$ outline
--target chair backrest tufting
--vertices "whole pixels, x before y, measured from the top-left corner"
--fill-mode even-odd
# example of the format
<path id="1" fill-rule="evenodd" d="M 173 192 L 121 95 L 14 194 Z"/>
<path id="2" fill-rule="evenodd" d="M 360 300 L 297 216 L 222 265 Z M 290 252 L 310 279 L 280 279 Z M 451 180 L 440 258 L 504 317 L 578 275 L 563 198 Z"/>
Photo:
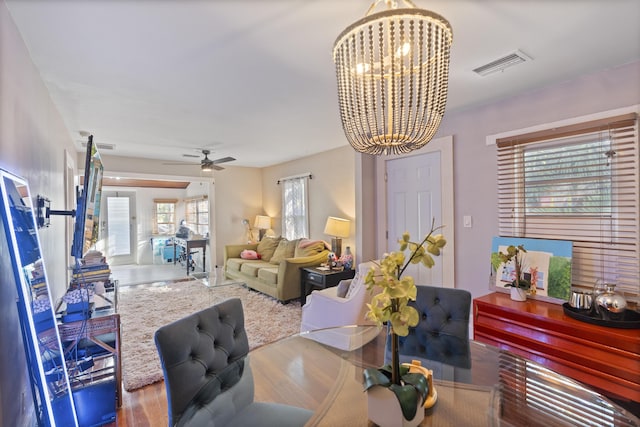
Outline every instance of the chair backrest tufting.
<path id="1" fill-rule="evenodd" d="M 243 374 L 245 359 L 249 350 L 248 340 L 244 326 L 244 319 L 241 301 L 235 297 L 162 327 L 156 331 L 154 339 L 159 353 L 164 374 L 167 396 L 169 404 L 169 425 L 182 424 L 181 419 L 188 419 L 223 392 L 238 383 Z"/>
<path id="2" fill-rule="evenodd" d="M 420 317 L 418 325 L 409 329 L 409 335 L 405 337 L 399 337 L 399 354 L 406 356 L 414 356 L 434 361 L 442 362 L 456 367 L 471 368 L 469 337 L 469 326 L 471 302 L 471 295 L 467 290 L 426 286 L 417 286 L 417 299 L 408 303 L 416 308 Z M 388 339 L 386 353 L 390 360 L 390 340 Z"/>

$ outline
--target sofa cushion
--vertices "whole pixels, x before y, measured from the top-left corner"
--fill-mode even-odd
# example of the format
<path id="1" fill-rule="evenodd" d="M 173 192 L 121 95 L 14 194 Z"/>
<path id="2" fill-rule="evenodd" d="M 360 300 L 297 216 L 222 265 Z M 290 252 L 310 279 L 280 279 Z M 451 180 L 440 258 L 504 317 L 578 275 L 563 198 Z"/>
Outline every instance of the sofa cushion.
<path id="1" fill-rule="evenodd" d="M 258 270 L 258 278 L 268 283 L 276 285 L 277 283 L 278 271 L 278 267 L 271 266 L 273 267 L 263 267 Z"/>
<path id="2" fill-rule="evenodd" d="M 246 263 L 249 260 L 245 260 L 240 258 L 228 258 L 226 262 L 226 270 L 229 271 L 234 271 L 239 272 L 241 268 L 242 264 Z"/>
<path id="3" fill-rule="evenodd" d="M 294 253 L 294 257 L 306 257 L 315 255 L 321 252 L 325 249 L 325 242 L 321 240 L 315 240 L 301 239 L 296 246 Z"/>
<path id="4" fill-rule="evenodd" d="M 285 259 L 288 258 L 294 257 L 296 247 L 299 241 L 298 239 L 290 241 L 282 237 L 274 253 L 269 262 L 273 264 L 278 264 Z"/>
<path id="5" fill-rule="evenodd" d="M 266 262 L 262 261 L 249 261 L 244 263 L 243 263 L 240 269 L 240 272 L 251 277 L 258 277 L 258 271 L 262 268 L 268 267 L 272 267 L 272 265 Z"/>
<path id="6" fill-rule="evenodd" d="M 270 261 L 282 237 L 269 237 L 265 236 L 258 244 L 256 251 L 261 257 L 262 261 Z"/>

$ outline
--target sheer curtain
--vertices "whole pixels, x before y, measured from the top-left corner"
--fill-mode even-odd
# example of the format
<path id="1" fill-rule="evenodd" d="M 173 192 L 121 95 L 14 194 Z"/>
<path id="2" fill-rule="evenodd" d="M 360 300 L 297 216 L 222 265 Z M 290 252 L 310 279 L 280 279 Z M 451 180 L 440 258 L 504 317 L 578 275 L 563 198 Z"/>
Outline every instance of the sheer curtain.
<path id="1" fill-rule="evenodd" d="M 309 175 L 304 176 L 288 178 L 280 180 L 282 187 L 282 233 L 285 238 L 292 240 L 309 236 L 308 207 L 308 183 Z"/>

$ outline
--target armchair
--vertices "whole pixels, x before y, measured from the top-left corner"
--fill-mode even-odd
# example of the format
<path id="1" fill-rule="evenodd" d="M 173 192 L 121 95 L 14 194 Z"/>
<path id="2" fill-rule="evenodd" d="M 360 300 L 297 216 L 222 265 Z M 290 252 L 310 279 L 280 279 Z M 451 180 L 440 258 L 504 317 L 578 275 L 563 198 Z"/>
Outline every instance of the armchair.
<path id="1" fill-rule="evenodd" d="M 355 276 L 351 281 L 347 294 L 343 297 L 338 296 L 338 286 L 314 291 L 308 296 L 306 304 L 302 307 L 301 332 L 310 331 L 341 326 L 354 325 L 371 325 L 375 323 L 365 318 L 367 310 L 366 304 L 370 298 L 370 294 L 367 290 L 364 281 L 365 276 L 372 266 L 376 266 L 375 262 L 367 262 L 359 265 Z M 316 341 L 320 337 L 328 337 L 322 342 L 341 349 L 352 349 L 355 344 L 360 345 L 375 337 L 377 332 L 370 337 L 353 336 L 348 330 L 342 331 L 334 330 L 322 335 L 314 334 Z"/>

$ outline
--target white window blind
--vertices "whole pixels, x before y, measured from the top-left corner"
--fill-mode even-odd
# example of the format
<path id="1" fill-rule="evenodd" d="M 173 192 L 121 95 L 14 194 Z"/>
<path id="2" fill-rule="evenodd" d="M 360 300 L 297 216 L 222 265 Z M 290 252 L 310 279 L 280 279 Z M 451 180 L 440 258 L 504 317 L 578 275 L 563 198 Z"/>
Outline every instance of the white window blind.
<path id="1" fill-rule="evenodd" d="M 279 181 L 282 185 L 282 213 L 282 235 L 291 241 L 299 238 L 309 237 L 308 206 L 308 184 L 309 174 L 301 177 L 286 178 Z"/>
<path id="2" fill-rule="evenodd" d="M 592 288 L 598 278 L 616 284 L 617 290 L 636 296 L 640 294 L 640 249 L 638 192 L 639 184 L 638 134 L 637 115 L 633 114 L 626 115 L 505 138 L 497 140 L 499 233 L 502 237 L 521 237 L 566 240 L 573 241 L 572 284 L 577 287 Z"/>

